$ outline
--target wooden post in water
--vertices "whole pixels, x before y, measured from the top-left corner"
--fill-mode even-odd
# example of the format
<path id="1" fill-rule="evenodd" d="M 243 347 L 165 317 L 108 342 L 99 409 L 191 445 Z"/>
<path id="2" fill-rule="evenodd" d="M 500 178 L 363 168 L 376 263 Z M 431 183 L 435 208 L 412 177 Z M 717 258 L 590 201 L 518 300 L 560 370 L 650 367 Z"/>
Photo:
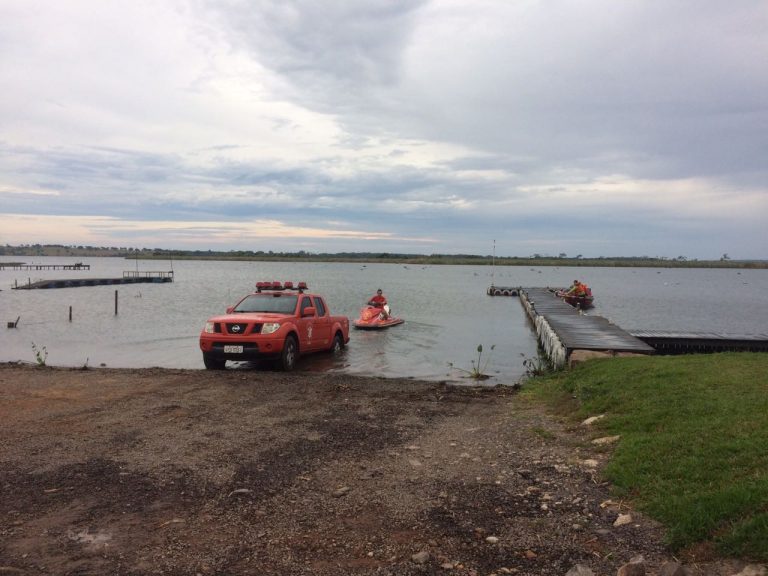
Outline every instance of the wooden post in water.
<path id="1" fill-rule="evenodd" d="M 114 295 L 115 301 L 115 315 L 118 315 L 118 290 L 115 290 L 115 297 Z"/>
<path id="2" fill-rule="evenodd" d="M 72 307 L 70 304 L 69 309 L 69 322 L 72 322 Z"/>

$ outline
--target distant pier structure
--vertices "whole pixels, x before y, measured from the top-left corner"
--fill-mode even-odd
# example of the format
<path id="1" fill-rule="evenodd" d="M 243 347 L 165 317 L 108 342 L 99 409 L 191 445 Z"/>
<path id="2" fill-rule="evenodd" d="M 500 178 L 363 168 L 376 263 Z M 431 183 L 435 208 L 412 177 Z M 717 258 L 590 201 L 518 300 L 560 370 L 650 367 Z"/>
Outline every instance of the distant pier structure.
<path id="1" fill-rule="evenodd" d="M 166 283 L 174 281 L 174 275 L 173 271 L 124 271 L 122 277 L 116 278 L 80 278 L 58 279 L 41 280 L 34 282 L 29 281 L 27 284 L 15 284 L 12 288 L 17 290 L 50 289 L 94 286 L 145 283 Z"/>
<path id="2" fill-rule="evenodd" d="M 0 270 L 7 270 L 5 269 L 22 271 L 41 270 L 72 270 L 76 271 L 83 270 L 90 270 L 90 265 L 88 264 L 77 263 L 71 264 L 31 264 L 15 262 L 0 262 Z"/>

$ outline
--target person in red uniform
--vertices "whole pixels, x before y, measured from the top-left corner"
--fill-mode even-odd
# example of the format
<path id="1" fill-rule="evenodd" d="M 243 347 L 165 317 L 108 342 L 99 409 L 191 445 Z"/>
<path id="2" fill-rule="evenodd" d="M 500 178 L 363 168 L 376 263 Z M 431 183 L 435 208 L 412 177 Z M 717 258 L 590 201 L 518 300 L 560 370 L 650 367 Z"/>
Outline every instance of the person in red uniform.
<path id="1" fill-rule="evenodd" d="M 591 295 L 591 290 L 586 284 L 581 282 L 575 279 L 573 284 L 566 293 L 566 295 L 581 297 Z"/>
<path id="2" fill-rule="evenodd" d="M 381 309 L 380 319 L 384 320 L 389 317 L 390 309 L 388 305 L 386 297 L 383 294 L 381 289 L 378 289 L 375 295 L 369 300 L 368 304 L 377 308 Z"/>
<path id="3" fill-rule="evenodd" d="M 580 286 L 580 282 L 578 280 L 574 280 L 572 284 L 565 292 L 566 295 L 570 295 L 574 296 L 578 295 L 579 290 Z"/>
<path id="4" fill-rule="evenodd" d="M 378 289 L 375 295 L 369 300 L 368 304 L 374 306 L 378 308 L 383 308 L 387 303 L 387 299 L 383 294 L 381 289 Z"/>

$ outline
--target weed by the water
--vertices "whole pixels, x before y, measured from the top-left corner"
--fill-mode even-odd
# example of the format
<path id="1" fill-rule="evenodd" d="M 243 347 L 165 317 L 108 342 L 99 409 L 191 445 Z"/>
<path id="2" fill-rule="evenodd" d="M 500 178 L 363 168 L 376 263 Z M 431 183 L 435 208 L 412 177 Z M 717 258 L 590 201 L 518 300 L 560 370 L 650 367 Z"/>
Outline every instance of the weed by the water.
<path id="1" fill-rule="evenodd" d="M 536 358 L 527 358 L 522 362 L 525 369 L 525 375 L 528 377 L 533 377 L 545 375 L 553 371 L 553 367 L 551 363 L 544 353 L 540 350 Z"/>
<path id="2" fill-rule="evenodd" d="M 478 354 L 477 360 L 471 360 L 471 369 L 469 370 L 456 366 L 451 362 L 448 363 L 449 367 L 454 368 L 465 373 L 470 377 L 477 380 L 483 380 L 491 377 L 485 372 L 491 357 L 492 353 L 495 348 L 495 344 L 491 346 L 490 351 L 487 356 L 484 363 L 482 361 L 483 345 L 479 344 L 476 350 Z"/>
<path id="3" fill-rule="evenodd" d="M 36 364 L 39 366 L 46 366 L 46 362 L 48 354 L 46 346 L 39 347 L 32 341 L 32 349 L 35 356 Z"/>

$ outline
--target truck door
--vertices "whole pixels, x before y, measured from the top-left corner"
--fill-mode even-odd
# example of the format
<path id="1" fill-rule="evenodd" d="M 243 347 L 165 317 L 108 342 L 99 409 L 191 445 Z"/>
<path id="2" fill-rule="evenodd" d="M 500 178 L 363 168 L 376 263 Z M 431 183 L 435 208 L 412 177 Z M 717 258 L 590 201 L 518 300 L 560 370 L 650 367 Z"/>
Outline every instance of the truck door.
<path id="1" fill-rule="evenodd" d="M 314 332 L 314 324 L 315 317 L 310 316 L 305 318 L 304 311 L 313 305 L 309 296 L 302 296 L 299 308 L 299 317 L 297 320 L 297 325 L 299 336 L 299 344 L 301 353 L 309 352 L 317 348 L 316 340 Z"/>
<path id="2" fill-rule="evenodd" d="M 332 335 L 331 334 L 331 318 L 329 313 L 322 298 L 318 296 L 313 296 L 314 304 L 316 311 L 314 335 L 317 339 L 317 344 L 319 348 L 324 349 L 328 348 L 330 345 Z"/>

